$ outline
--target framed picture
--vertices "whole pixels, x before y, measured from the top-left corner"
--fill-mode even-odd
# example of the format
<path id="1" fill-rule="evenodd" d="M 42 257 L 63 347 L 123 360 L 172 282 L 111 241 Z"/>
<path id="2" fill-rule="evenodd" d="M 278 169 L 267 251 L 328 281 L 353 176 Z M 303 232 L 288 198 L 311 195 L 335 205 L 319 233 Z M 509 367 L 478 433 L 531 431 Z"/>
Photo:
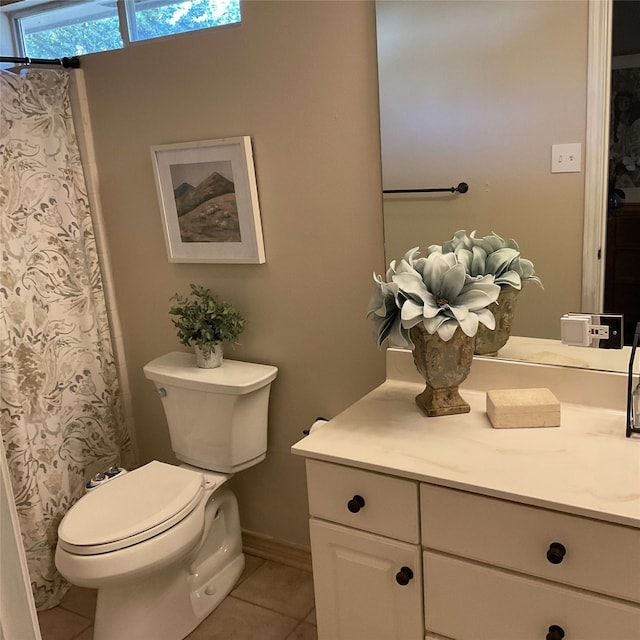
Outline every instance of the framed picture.
<path id="1" fill-rule="evenodd" d="M 265 257 L 250 136 L 230 138 L 150 147 L 169 262 L 220 263 L 265 263 Z"/>
<path id="2" fill-rule="evenodd" d="M 610 158 L 610 183 L 615 188 L 625 193 L 624 203 L 640 203 L 640 157 L 638 149 L 640 148 L 640 54 L 611 57 L 611 105 Z"/>

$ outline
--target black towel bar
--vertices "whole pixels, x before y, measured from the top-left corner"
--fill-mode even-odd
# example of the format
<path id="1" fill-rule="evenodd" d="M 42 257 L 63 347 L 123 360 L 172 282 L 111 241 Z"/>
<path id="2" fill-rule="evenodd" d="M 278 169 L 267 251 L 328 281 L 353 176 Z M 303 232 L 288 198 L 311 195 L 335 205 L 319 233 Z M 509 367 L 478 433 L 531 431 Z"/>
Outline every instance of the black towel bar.
<path id="1" fill-rule="evenodd" d="M 465 194 L 469 189 L 468 183 L 462 182 L 455 187 L 445 188 L 417 189 L 408 189 L 386 190 L 383 191 L 384 194 L 417 193 L 422 193 L 445 192 L 458 193 Z"/>

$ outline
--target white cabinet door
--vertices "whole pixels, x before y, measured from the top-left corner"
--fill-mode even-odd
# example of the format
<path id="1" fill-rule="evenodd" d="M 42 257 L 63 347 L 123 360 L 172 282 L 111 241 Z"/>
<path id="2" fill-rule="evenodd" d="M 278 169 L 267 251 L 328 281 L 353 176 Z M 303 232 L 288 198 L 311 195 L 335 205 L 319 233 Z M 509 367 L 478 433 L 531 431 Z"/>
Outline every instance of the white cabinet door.
<path id="1" fill-rule="evenodd" d="M 422 583 L 420 547 L 311 518 L 310 526 L 318 636 L 319 640 L 422 640 L 424 636 L 422 609 Z"/>

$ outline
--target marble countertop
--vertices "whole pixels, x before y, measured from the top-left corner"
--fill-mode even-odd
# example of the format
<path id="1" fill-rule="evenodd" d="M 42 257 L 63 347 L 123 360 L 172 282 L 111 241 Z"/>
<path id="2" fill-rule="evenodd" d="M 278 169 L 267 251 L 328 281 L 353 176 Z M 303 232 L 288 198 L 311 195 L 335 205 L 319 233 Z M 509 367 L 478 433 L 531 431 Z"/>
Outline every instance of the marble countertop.
<path id="1" fill-rule="evenodd" d="M 388 378 L 382 385 L 293 446 L 294 454 L 464 490 L 634 527 L 640 529 L 640 437 L 625 438 L 624 376 L 602 372 L 579 380 L 580 392 L 572 390 L 573 376 L 547 365 L 474 361 L 468 385 L 461 388 L 461 393 L 472 409 L 467 415 L 426 418 L 415 404 L 414 397 L 424 389 L 405 354 L 397 353 L 388 358 Z M 561 401 L 561 427 L 494 430 L 486 414 L 486 386 L 490 388 L 549 387 Z M 581 395 L 591 398 L 602 398 L 601 406 L 570 402 Z"/>
<path id="2" fill-rule="evenodd" d="M 557 340 L 512 336 L 504 347 L 500 348 L 499 355 L 501 359 L 557 365 L 580 368 L 587 368 L 605 371 L 615 371 L 627 373 L 631 351 L 631 347 L 626 346 L 621 349 L 604 349 L 568 346 Z M 638 362 L 634 370 L 639 369 Z"/>

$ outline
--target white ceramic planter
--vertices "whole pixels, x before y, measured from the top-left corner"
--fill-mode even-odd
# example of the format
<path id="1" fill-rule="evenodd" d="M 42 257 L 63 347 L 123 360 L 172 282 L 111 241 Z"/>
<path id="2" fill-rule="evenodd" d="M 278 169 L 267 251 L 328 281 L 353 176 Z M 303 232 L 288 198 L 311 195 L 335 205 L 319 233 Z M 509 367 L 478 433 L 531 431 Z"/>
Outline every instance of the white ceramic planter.
<path id="1" fill-rule="evenodd" d="M 197 346 L 194 345 L 197 366 L 201 368 L 216 368 L 221 366 L 223 359 L 223 342 L 218 342 L 212 351 L 204 351 Z"/>

